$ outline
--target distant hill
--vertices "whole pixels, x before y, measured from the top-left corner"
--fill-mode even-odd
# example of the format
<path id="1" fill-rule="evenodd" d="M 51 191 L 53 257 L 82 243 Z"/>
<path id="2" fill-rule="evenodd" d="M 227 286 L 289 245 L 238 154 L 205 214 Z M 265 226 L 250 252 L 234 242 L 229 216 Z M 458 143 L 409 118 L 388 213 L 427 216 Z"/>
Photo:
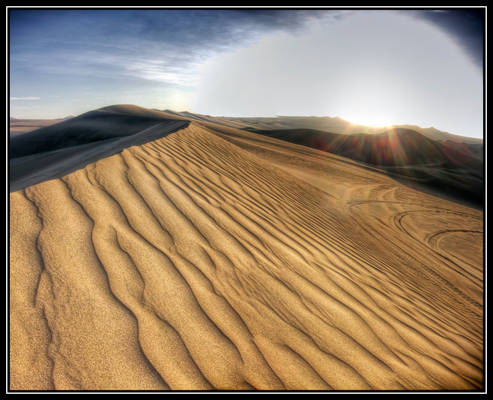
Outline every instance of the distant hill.
<path id="1" fill-rule="evenodd" d="M 44 127 L 59 123 L 65 119 L 18 119 L 10 116 L 9 125 L 9 135 L 13 136 L 29 132 Z"/>
<path id="2" fill-rule="evenodd" d="M 361 133 L 348 135 L 338 134 L 311 129 L 252 130 L 248 129 L 249 131 L 285 140 L 337 154 L 349 158 L 378 166 L 419 165 L 429 163 L 432 159 L 434 164 L 453 163 L 458 160 L 462 163 L 474 163 L 482 159 L 482 145 L 461 143 L 450 140 L 440 141 L 433 140 L 413 130 L 404 128 L 392 128 L 380 133 L 370 134 Z"/>

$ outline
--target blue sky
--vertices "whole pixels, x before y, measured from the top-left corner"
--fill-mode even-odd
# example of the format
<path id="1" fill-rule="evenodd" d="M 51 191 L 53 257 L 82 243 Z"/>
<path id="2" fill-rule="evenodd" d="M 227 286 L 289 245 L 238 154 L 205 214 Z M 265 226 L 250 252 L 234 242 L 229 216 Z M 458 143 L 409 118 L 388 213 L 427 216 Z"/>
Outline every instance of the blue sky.
<path id="1" fill-rule="evenodd" d="M 11 116 L 19 118 L 54 118 L 77 114 L 111 104 L 131 103 L 151 108 L 185 110 L 216 115 L 256 116 L 267 115 L 337 115 L 355 122 L 372 124 L 391 123 L 408 123 L 435 127 L 458 134 L 480 137 L 482 133 L 482 109 L 483 43 L 482 10 L 303 10 L 144 10 L 49 10 L 9 9 L 10 65 L 10 94 Z"/>

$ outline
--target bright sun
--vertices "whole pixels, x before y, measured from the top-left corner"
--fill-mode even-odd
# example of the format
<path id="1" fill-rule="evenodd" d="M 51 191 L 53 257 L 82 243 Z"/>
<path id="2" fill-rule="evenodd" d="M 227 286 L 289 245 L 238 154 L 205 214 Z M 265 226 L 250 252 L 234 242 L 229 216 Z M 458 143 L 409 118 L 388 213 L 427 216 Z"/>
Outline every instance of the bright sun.
<path id="1" fill-rule="evenodd" d="M 360 112 L 356 113 L 352 113 L 350 112 L 340 116 L 351 123 L 367 126 L 376 127 L 389 127 L 393 125 L 391 118 L 382 114 L 372 113 L 363 113 Z"/>

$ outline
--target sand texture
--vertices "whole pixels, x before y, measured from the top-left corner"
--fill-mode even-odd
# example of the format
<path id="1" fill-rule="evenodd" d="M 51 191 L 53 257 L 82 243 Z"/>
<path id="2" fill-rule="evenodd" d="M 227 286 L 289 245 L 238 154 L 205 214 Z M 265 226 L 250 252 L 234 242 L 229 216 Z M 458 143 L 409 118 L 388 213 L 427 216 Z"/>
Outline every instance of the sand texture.
<path id="1" fill-rule="evenodd" d="M 476 390 L 483 387 L 483 212 L 408 188 L 378 171 L 341 157 L 287 142 L 205 122 L 195 121 L 163 138 L 126 149 L 64 176 L 10 193 L 10 389 L 35 390 L 413 390 Z"/>

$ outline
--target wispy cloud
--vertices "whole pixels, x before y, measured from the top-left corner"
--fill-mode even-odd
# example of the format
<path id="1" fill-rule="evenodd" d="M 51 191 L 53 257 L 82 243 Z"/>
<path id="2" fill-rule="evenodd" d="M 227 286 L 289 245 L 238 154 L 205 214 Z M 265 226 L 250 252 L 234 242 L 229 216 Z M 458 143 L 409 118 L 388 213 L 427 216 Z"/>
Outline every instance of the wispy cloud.
<path id="1" fill-rule="evenodd" d="M 124 66 L 125 70 L 122 73 L 138 78 L 165 83 L 170 85 L 187 86 L 193 86 L 196 82 L 197 77 L 195 75 L 193 65 L 188 65 L 187 68 L 180 68 L 179 66 L 169 65 L 169 62 L 161 60 L 148 59 L 144 59 L 139 61 L 130 61 Z"/>
<path id="2" fill-rule="evenodd" d="M 10 97 L 10 100 L 13 101 L 31 101 L 40 100 L 40 97 L 28 96 L 26 97 Z"/>
<path id="3" fill-rule="evenodd" d="M 11 48 L 11 59 L 17 71 L 31 70 L 32 60 L 36 59 L 36 73 L 49 74 L 53 77 L 72 76 L 74 81 L 82 76 L 122 79 L 128 77 L 155 82 L 162 86 L 193 86 L 195 66 L 216 55 L 256 41 L 266 33 L 278 31 L 300 31 L 315 19 L 325 19 L 329 22 L 344 15 L 342 11 L 336 10 L 244 10 L 125 10 L 97 12 L 90 10 L 68 11 L 64 10 L 24 11 L 15 10 L 11 17 L 13 29 Z"/>

